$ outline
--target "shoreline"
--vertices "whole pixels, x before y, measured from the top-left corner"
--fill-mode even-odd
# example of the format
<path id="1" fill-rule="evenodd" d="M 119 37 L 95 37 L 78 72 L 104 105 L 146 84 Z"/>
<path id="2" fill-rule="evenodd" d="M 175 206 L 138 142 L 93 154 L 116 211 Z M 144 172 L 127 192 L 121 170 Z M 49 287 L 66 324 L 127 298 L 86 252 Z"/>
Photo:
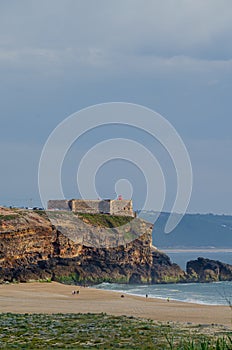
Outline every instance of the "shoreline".
<path id="1" fill-rule="evenodd" d="M 149 295 L 149 299 L 153 299 L 159 301 L 164 301 L 166 302 L 168 298 L 169 300 L 170 301 L 180 303 L 196 305 L 203 306 L 221 306 L 228 307 L 228 305 L 226 304 L 213 304 L 201 302 L 197 302 L 180 300 L 169 297 L 165 298 L 166 297 L 154 297 Z M 127 291 L 120 291 L 114 290 L 100 289 L 93 287 L 94 288 L 90 287 L 88 288 L 99 290 L 101 290 L 113 292 L 123 294 L 123 293 L 128 296 L 132 296 L 142 298 L 146 298 L 142 295 L 135 294 L 126 292 Z"/>
<path id="2" fill-rule="evenodd" d="M 178 299 L 170 295 L 171 290 L 165 290 L 164 288 L 163 293 L 168 292 L 166 296 L 160 296 L 156 295 L 156 296 L 152 295 L 150 291 L 148 290 L 140 294 L 134 293 L 129 290 L 123 289 L 115 289 L 99 288 L 100 285 L 90 286 L 88 287 L 93 288 L 99 290 L 117 292 L 121 293 L 125 293 L 126 295 L 144 298 L 145 294 L 147 293 L 150 299 L 156 299 L 162 301 L 167 301 L 167 299 L 174 302 L 178 302 L 182 303 L 189 304 L 212 306 L 229 306 L 228 302 L 225 295 L 223 299 L 223 304 L 222 302 L 212 303 L 201 300 L 200 299 L 196 300 L 190 298 L 184 299 Z M 202 282 L 182 282 L 166 284 L 153 284 L 143 285 L 144 287 L 157 286 L 162 286 L 167 287 L 165 286 L 170 286 L 178 288 L 178 286 L 186 285 L 187 286 L 192 284 L 197 285 L 197 286 L 202 284 L 205 285 L 211 285 L 211 284 L 215 285 L 228 282 L 228 283 L 232 283 L 231 281 L 217 281 L 213 282 L 208 282 L 210 283 Z M 134 285 L 134 287 L 137 287 L 141 285 L 139 285 Z M 125 286 L 124 284 L 117 284 L 120 285 Z M 112 283 L 105 283 L 110 285 Z"/>
<path id="3" fill-rule="evenodd" d="M 200 252 L 213 253 L 232 253 L 232 248 L 187 248 L 185 249 L 177 248 L 157 248 L 164 252 L 171 253 L 196 253 Z"/>
<path id="4" fill-rule="evenodd" d="M 195 324 L 220 324 L 232 328 L 232 312 L 228 306 L 216 305 L 207 305 L 190 303 L 171 300 L 169 301 L 156 298 L 147 298 L 128 294 L 117 291 L 112 291 L 69 285 L 60 284 L 56 282 L 47 283 L 31 282 L 30 283 L 12 284 L 8 284 L 0 285 L 0 307 L 2 313 L 43 313 L 47 314 L 56 313 L 104 313 L 117 316 L 122 315 L 131 316 L 158 321 L 173 322 L 179 322 L 184 323 L 189 322 Z M 79 290 L 79 294 L 72 295 L 73 290 Z M 124 295 L 123 299 L 120 294 Z"/>

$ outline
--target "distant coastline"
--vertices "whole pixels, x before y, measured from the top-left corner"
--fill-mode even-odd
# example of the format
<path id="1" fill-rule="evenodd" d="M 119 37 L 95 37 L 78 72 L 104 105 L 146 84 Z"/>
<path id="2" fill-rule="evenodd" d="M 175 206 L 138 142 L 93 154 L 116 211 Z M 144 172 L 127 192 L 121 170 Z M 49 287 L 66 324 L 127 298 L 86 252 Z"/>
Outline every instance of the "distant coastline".
<path id="1" fill-rule="evenodd" d="M 179 224 L 171 233 L 167 234 L 165 232 L 165 226 L 170 215 L 170 213 L 157 213 L 152 211 L 148 212 L 142 211 L 138 213 L 140 217 L 149 222 L 154 223 L 153 234 L 153 244 L 162 250 L 171 249 L 195 249 L 205 250 L 212 249 L 232 249 L 232 215 L 195 214 L 185 214 Z"/>
<path id="2" fill-rule="evenodd" d="M 197 252 L 204 252 L 211 253 L 209 252 L 216 253 L 232 253 L 232 248 L 180 248 L 182 249 L 176 248 L 167 248 L 158 247 L 158 249 L 165 252 L 166 253 L 178 253 Z"/>
<path id="3" fill-rule="evenodd" d="M 232 248 L 219 248 L 213 247 L 215 248 L 204 247 L 206 248 L 200 247 L 193 247 L 179 248 L 175 247 L 171 248 L 163 248 L 159 247 L 160 251 L 161 250 L 170 257 L 171 261 L 177 264 L 184 270 L 186 269 L 186 265 L 188 261 L 195 260 L 199 257 L 202 257 L 210 259 L 215 261 L 219 261 L 232 265 Z"/>

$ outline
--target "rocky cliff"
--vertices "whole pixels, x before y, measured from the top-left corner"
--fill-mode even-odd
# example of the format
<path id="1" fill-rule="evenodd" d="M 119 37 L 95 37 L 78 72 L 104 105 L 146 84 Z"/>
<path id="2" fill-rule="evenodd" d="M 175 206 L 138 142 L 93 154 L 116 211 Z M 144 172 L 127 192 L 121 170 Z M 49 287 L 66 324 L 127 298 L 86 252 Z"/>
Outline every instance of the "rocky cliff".
<path id="1" fill-rule="evenodd" d="M 165 283 L 188 282 L 206 282 L 232 280 L 232 266 L 221 262 L 202 258 L 187 263 L 187 274 L 178 266 L 170 261 L 169 257 L 152 246 L 152 225 L 143 220 L 124 217 L 96 214 L 78 215 L 78 219 L 74 216 L 70 216 L 68 212 L 52 212 L 48 218 L 45 212 L 38 212 L 27 210 L 0 208 L 0 282 L 9 281 L 53 280 L 68 283 L 99 283 L 105 281 L 110 282 L 133 283 Z"/>
<path id="2" fill-rule="evenodd" d="M 196 260 L 188 261 L 187 266 L 188 279 L 189 281 L 198 282 L 207 282 L 228 281 L 232 281 L 232 266 L 228 264 L 213 260 L 200 257 Z"/>
<path id="3" fill-rule="evenodd" d="M 80 225 L 78 234 L 74 235 L 75 220 L 67 218 L 67 213 L 54 213 L 53 219 L 49 220 L 44 212 L 38 212 L 15 209 L 0 208 L 0 281 L 17 281 L 24 282 L 32 280 L 54 280 L 69 283 L 98 283 L 103 281 L 133 283 L 162 283 L 186 281 L 186 274 L 176 264 L 172 264 L 169 258 L 152 246 L 152 225 L 140 219 L 135 219 L 132 223 L 130 219 L 100 215 L 90 215 L 80 217 L 85 226 Z M 107 226 L 112 229 L 110 233 L 104 230 Z M 59 228 L 62 221 L 62 229 Z M 81 231 L 81 240 L 79 236 Z"/>

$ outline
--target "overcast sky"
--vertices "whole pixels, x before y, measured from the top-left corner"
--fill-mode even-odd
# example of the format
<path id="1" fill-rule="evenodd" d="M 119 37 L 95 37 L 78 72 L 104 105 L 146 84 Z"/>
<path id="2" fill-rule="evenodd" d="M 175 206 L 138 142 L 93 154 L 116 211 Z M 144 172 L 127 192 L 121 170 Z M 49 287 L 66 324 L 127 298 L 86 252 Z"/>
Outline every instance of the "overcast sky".
<path id="1" fill-rule="evenodd" d="M 59 123 L 71 114 L 81 109 L 101 102 L 122 101 L 140 104 L 155 110 L 170 121 L 184 141 L 191 157 L 194 179 L 192 198 L 188 210 L 194 212 L 232 213 L 231 205 L 232 191 L 231 133 L 232 129 L 231 107 L 232 93 L 232 0 L 120 0 L 116 1 L 42 0 L 0 1 L 0 118 L 1 122 L 0 137 L 1 170 L 0 195 L 0 204 L 39 205 L 37 177 L 40 154 L 47 137 Z M 134 176 L 132 181 L 139 190 L 134 192 L 134 199 L 138 208 L 145 192 L 142 175 L 129 165 L 119 164 L 105 167 L 97 180 L 100 194 L 109 198 L 113 192 L 111 171 L 115 175 L 117 168 L 123 176 Z M 65 162 L 64 180 L 67 196 L 74 197 L 77 193 L 71 181 L 75 176 L 70 175 L 80 159 L 80 150 L 85 150 L 96 141 L 112 136 L 110 129 L 103 129 L 77 143 Z M 171 209 L 175 188 L 175 182 L 169 172 L 172 166 L 164 161 L 169 185 L 165 210 Z M 116 135 L 136 139 L 137 131 L 127 133 L 123 128 L 119 128 Z M 157 146 L 158 158 L 165 159 Z M 153 141 L 145 140 L 150 146 Z"/>

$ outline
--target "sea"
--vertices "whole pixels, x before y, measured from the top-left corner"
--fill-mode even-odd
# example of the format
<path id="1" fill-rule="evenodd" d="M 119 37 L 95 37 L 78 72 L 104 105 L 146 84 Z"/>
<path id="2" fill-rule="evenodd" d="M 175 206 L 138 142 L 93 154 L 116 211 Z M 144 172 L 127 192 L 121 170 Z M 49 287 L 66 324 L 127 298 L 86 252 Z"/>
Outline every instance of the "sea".
<path id="1" fill-rule="evenodd" d="M 227 282 L 199 283 L 186 283 L 166 284 L 144 285 L 132 285 L 112 283 L 103 283 L 94 287 L 105 290 L 117 291 L 121 293 L 145 297 L 147 293 L 149 298 L 155 298 L 180 301 L 188 303 L 192 303 L 210 305 L 225 305 L 232 306 L 232 281 Z M 172 262 L 177 263 L 181 268 L 185 270 L 187 260 L 188 261 L 197 259 L 198 257 L 202 257 L 220 261 L 232 265 L 232 250 L 211 250 L 213 249 L 205 250 L 168 250 L 162 250 L 171 258 Z"/>

